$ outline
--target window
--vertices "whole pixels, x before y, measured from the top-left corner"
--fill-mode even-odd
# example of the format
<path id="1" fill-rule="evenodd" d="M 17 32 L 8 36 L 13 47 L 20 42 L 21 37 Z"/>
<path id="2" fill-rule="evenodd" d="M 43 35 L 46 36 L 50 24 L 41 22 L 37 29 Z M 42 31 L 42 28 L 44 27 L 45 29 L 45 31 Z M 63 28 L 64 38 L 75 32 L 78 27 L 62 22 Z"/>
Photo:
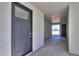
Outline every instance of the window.
<path id="1" fill-rule="evenodd" d="M 23 10 L 25 9 L 20 8 L 17 6 L 15 6 L 15 16 L 25 20 L 28 20 L 29 19 L 29 15 L 28 11 Z"/>

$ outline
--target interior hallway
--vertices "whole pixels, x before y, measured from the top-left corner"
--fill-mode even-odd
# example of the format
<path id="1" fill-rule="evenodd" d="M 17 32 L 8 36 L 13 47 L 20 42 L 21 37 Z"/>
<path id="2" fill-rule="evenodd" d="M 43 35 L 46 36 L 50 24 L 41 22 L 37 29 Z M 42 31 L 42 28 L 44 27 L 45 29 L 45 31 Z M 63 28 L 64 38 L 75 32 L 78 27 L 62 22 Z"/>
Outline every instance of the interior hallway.
<path id="1" fill-rule="evenodd" d="M 32 54 L 30 55 L 33 56 L 71 56 L 71 54 L 69 54 L 68 50 L 67 52 L 67 42 L 64 40 L 58 43 L 55 43 L 50 40 L 51 39 L 47 39 L 46 38 L 45 43 L 44 47 L 43 47 L 39 49 L 35 52 Z"/>

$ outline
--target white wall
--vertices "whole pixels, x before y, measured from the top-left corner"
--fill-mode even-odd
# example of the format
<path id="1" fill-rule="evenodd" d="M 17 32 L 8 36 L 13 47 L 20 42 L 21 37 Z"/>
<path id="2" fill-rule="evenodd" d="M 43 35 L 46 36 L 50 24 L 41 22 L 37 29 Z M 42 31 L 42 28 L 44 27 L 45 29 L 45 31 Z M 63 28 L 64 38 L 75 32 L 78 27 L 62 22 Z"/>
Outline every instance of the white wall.
<path id="1" fill-rule="evenodd" d="M 4 2 L 0 2 L 0 56 L 4 55 L 2 56 L 11 55 L 11 3 L 6 2 L 8 3 L 5 2 L 3 3 Z"/>
<path id="2" fill-rule="evenodd" d="M 44 20 L 44 39 L 46 39 L 52 35 L 52 24 L 45 19 Z"/>
<path id="3" fill-rule="evenodd" d="M 74 54 L 79 55 L 79 3 L 74 3 L 70 5 L 69 8 L 69 52 Z"/>

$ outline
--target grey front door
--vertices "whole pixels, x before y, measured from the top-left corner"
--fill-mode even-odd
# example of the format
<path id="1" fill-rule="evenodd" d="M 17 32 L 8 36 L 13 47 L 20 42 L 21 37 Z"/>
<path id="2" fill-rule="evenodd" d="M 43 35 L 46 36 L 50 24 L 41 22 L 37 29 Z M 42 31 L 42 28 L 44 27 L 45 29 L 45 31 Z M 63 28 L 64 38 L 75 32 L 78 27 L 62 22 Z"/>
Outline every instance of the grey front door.
<path id="1" fill-rule="evenodd" d="M 29 9 L 18 3 L 12 3 L 12 55 L 15 56 L 20 56 L 28 53 L 32 51 L 32 11 Z"/>

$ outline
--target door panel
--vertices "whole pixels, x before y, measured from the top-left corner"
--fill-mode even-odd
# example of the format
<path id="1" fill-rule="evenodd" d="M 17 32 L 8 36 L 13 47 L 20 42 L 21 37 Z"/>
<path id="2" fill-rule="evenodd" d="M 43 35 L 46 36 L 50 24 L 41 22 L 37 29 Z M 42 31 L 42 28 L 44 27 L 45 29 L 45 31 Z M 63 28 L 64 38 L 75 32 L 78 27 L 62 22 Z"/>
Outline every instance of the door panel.
<path id="1" fill-rule="evenodd" d="M 32 50 L 31 45 L 32 47 L 32 43 L 30 43 L 32 38 L 30 40 L 29 35 L 29 33 L 28 28 L 30 31 L 29 24 L 30 23 L 28 23 L 24 20 L 23 24 L 24 22 L 24 30 L 23 28 L 24 36 L 24 46 L 25 48 L 23 49 L 26 49 L 26 53 L 27 52 Z M 31 25 L 30 24 L 30 26 L 31 26 Z M 28 47 L 28 48 L 27 49 L 27 47 Z"/>
<path id="2" fill-rule="evenodd" d="M 32 37 L 31 35 L 32 31 L 31 33 L 31 28 L 29 27 L 30 25 L 28 22 L 28 40 L 26 41 L 31 41 Z M 28 45 L 28 50 L 32 49 L 32 47 L 31 45 L 33 44 L 28 42 L 26 43 L 24 43 Z M 31 47 L 30 47 L 30 46 L 31 46 Z"/>
<path id="3" fill-rule="evenodd" d="M 23 35 L 24 37 L 23 32 L 23 24 L 22 20 L 15 18 L 14 21 L 14 25 L 16 26 L 12 27 L 16 29 L 14 29 L 15 33 L 14 31 L 15 37 L 15 52 L 17 53 L 22 50 L 24 49 L 24 44 Z"/>
<path id="4" fill-rule="evenodd" d="M 12 4 L 12 54 L 13 56 L 16 55 L 16 56 L 20 56 L 26 54 L 32 51 L 32 11 L 30 9 L 28 9 L 22 5 L 18 3 L 14 3 Z M 18 12 L 20 10 L 16 11 L 15 6 L 17 6 L 18 7 L 18 9 L 21 9 L 20 11 L 21 11 L 20 13 Z M 23 14 L 23 13 L 21 13 L 22 11 L 27 12 Z M 15 14 L 18 13 L 17 16 Z M 29 13 L 28 16 L 27 13 Z M 17 17 L 17 16 L 19 16 Z M 24 15 L 24 16 L 23 16 Z M 23 16 L 23 17 L 22 16 Z M 25 17 L 26 16 L 26 17 Z M 27 18 L 28 17 L 28 18 Z"/>

